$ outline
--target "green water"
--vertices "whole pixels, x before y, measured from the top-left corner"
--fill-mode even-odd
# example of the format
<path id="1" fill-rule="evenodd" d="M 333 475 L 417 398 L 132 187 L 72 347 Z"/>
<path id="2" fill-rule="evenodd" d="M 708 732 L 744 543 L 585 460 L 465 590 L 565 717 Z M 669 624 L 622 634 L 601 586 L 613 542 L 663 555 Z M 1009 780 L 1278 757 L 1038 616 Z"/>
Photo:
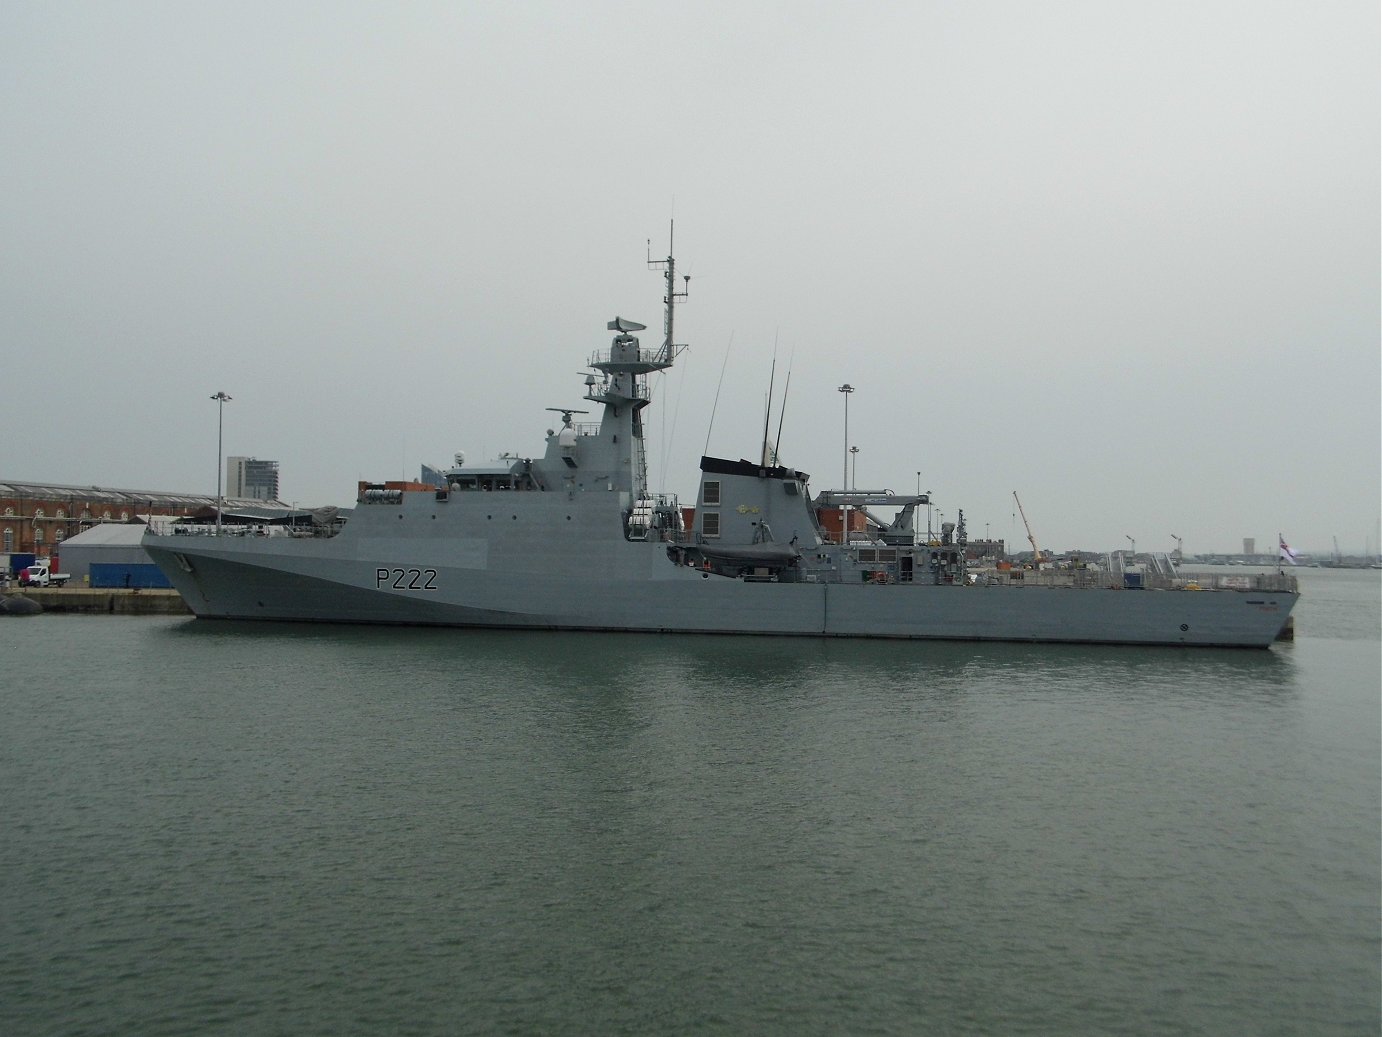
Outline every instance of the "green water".
<path id="1" fill-rule="evenodd" d="M 1305 572 L 1296 641 L 1265 652 L 502 633 L 205 623 L 186 619 L 53 616 L 0 621 L 0 1032 L 8 1034 L 880 1033 L 1377 1034 L 1379 1026 L 1380 585 L 1377 572 Z"/>

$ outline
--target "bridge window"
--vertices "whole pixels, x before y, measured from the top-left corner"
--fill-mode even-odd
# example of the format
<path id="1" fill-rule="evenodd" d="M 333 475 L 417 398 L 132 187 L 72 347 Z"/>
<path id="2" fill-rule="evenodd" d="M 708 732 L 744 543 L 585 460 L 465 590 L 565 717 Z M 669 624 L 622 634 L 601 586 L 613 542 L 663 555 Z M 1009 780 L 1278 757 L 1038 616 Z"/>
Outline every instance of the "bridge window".
<path id="1" fill-rule="evenodd" d="M 704 536 L 711 537 L 718 537 L 721 535 L 720 528 L 720 514 L 717 512 L 711 512 L 707 511 L 702 516 L 702 532 Z"/>
<path id="2" fill-rule="evenodd" d="M 708 480 L 703 483 L 702 503 L 706 505 L 719 505 L 721 502 L 721 483 L 717 480 L 712 481 Z"/>

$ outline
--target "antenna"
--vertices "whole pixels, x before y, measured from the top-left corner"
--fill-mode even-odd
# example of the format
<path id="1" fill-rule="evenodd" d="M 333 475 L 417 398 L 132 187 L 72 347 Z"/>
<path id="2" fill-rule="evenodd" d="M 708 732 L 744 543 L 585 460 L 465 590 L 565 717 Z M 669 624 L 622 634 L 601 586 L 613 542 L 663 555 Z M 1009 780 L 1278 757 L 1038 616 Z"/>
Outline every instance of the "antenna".
<path id="1" fill-rule="evenodd" d="M 572 425 L 572 414 L 585 414 L 589 413 L 588 411 L 569 408 L 551 407 L 546 408 L 546 410 L 559 413 L 562 415 L 563 422 L 566 427 Z"/>
<path id="2" fill-rule="evenodd" d="M 765 411 L 765 416 L 760 465 L 766 466 L 768 462 L 767 456 L 768 452 L 768 434 L 770 418 L 772 393 L 775 379 L 776 353 L 776 343 L 775 341 L 774 355 L 770 372 L 770 382 Z"/>
<path id="3" fill-rule="evenodd" d="M 713 430 L 713 426 L 724 375 L 734 336 L 732 331 L 728 340 L 717 387 L 708 424 L 706 442 L 703 454 L 708 456 L 710 438 Z"/>
<path id="4" fill-rule="evenodd" d="M 651 240 L 647 242 L 648 268 L 653 269 L 665 267 L 666 294 L 664 298 L 665 312 L 664 323 L 665 337 L 662 349 L 665 359 L 671 360 L 680 347 L 674 342 L 674 311 L 676 302 L 688 298 L 690 275 L 684 275 L 682 290 L 677 292 L 675 282 L 675 261 L 673 251 L 674 229 L 674 220 L 669 220 L 669 251 L 666 259 L 655 261 L 651 259 Z"/>
<path id="5" fill-rule="evenodd" d="M 779 423 L 776 440 L 773 448 L 773 452 L 775 464 L 780 463 L 780 443 L 786 403 L 790 387 L 790 381 L 792 366 L 789 360 L 789 366 L 785 385 L 783 402 L 779 416 Z"/>

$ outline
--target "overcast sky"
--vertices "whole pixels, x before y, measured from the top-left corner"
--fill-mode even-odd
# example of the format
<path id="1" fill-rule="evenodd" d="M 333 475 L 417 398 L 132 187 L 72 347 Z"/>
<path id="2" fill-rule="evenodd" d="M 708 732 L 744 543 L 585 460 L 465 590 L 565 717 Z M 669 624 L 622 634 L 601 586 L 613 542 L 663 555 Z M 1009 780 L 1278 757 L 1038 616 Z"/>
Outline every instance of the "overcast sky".
<path id="1" fill-rule="evenodd" d="M 775 353 L 774 434 L 789 367 L 781 456 L 824 490 L 842 482 L 846 445 L 854 445 L 859 488 L 931 491 L 949 520 L 963 507 L 971 535 L 1026 540 L 1011 495 L 1017 490 L 1042 547 L 1171 549 L 1178 534 L 1189 552 L 1237 550 L 1246 535 L 1270 550 L 1278 530 L 1299 550 L 1379 549 L 1379 15 L 1376 0 L 819 3 L 22 3 L 0 0 L 0 336 L 6 400 L 0 478 L 214 493 L 218 391 L 226 391 L 224 453 L 279 460 L 285 500 L 350 505 L 356 481 L 416 476 L 419 464 L 541 453 L 552 407 L 584 406 L 581 370 L 616 314 L 648 324 L 645 344 L 660 341 L 662 283 L 645 259 L 666 257 L 672 217 L 679 271 L 693 275 L 676 330 L 690 350 L 655 386 L 648 427 L 653 488 L 693 499 L 700 454 L 756 458 Z M 853 384 L 846 444 L 841 384 Z"/>

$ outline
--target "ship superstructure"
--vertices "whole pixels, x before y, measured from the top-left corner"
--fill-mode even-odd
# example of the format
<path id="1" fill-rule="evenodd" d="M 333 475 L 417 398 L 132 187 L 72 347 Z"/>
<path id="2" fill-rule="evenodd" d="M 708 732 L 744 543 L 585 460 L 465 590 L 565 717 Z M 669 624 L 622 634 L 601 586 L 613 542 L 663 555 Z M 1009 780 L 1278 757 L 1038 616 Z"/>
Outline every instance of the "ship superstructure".
<path id="1" fill-rule="evenodd" d="M 473 467 L 459 457 L 438 482 L 361 483 L 349 519 L 303 530 L 196 533 L 177 527 L 151 529 L 143 544 L 199 617 L 550 629 L 1268 647 L 1285 626 L 1299 593 L 1290 576 L 1237 577 L 1228 585 L 1170 570 L 1131 584 L 1119 573 L 971 573 L 965 558 L 963 525 L 945 524 L 938 536 L 921 536 L 914 518 L 928 495 L 838 489 L 811 495 L 807 473 L 772 462 L 703 457 L 695 505 L 649 491 L 643 415 L 650 402 L 649 377 L 675 364 L 674 309 L 680 298 L 672 256 L 657 262 L 666 281 L 664 339 L 660 346 L 643 347 L 638 335 L 646 326 L 617 316 L 608 323 L 610 346 L 588 357 L 584 409 L 555 407 L 542 454 Z"/>

